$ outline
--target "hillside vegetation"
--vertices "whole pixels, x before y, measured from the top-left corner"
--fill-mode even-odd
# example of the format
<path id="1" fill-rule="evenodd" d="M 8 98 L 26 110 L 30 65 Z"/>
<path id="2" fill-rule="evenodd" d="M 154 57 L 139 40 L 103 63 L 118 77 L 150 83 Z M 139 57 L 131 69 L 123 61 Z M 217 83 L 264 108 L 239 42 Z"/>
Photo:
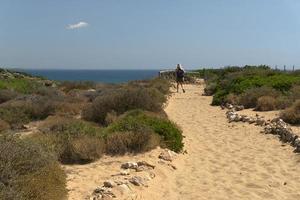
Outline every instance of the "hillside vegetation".
<path id="1" fill-rule="evenodd" d="M 295 72 L 275 70 L 265 66 L 246 66 L 244 67 L 229 67 L 221 69 L 206 69 L 198 70 L 199 75 L 205 79 L 206 83 L 205 91 L 206 95 L 213 95 L 212 105 L 221 105 L 227 103 L 242 105 L 246 108 L 253 108 L 259 111 L 280 110 L 285 109 L 281 115 L 287 123 L 299 123 L 300 119 L 300 112 L 297 100 L 300 100 L 300 71 L 293 71 Z"/>
<path id="2" fill-rule="evenodd" d="M 119 155 L 127 153 L 138 153 L 150 150 L 158 146 L 170 149 L 177 152 L 181 151 L 183 147 L 182 138 L 182 132 L 174 123 L 169 120 L 163 110 L 163 105 L 166 101 L 169 94 L 170 83 L 166 80 L 156 79 L 141 81 L 134 81 L 123 84 L 101 84 L 89 82 L 54 82 L 39 77 L 35 77 L 22 73 L 5 70 L 0 70 L 0 199 L 43 199 L 47 200 L 64 199 L 67 193 L 65 188 L 66 176 L 60 164 L 82 164 L 89 163 L 101 158 L 102 154 Z M 35 123 L 35 131 L 23 137 L 21 133 L 29 128 Z"/>

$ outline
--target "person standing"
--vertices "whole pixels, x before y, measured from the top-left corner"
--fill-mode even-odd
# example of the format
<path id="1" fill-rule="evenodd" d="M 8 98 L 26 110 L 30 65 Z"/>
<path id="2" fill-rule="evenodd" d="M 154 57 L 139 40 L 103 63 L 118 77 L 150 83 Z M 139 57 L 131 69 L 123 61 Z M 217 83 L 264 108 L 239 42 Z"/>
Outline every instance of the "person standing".
<path id="1" fill-rule="evenodd" d="M 183 69 L 180 64 L 177 64 L 177 66 L 175 72 L 176 78 L 177 88 L 177 92 L 179 92 L 179 84 L 181 87 L 184 94 L 185 92 L 185 91 L 183 87 L 184 77 L 184 73 L 185 73 Z"/>

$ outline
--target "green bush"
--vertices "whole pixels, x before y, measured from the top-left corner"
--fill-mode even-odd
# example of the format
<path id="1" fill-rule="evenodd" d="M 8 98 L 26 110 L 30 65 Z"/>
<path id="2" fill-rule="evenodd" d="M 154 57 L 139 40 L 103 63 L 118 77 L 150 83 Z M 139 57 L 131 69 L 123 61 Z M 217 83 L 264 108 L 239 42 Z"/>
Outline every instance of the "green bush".
<path id="1" fill-rule="evenodd" d="M 284 96 L 288 94 L 290 90 L 292 90 L 294 86 L 300 83 L 300 77 L 295 73 L 289 73 L 281 72 L 277 70 L 273 70 L 266 66 L 246 66 L 242 68 L 238 68 L 234 67 L 232 68 L 216 69 L 206 70 L 206 72 L 202 72 L 203 76 L 206 77 L 206 82 L 207 86 L 206 90 L 209 93 L 214 95 L 212 103 L 214 105 L 219 105 L 225 103 L 228 95 L 233 94 L 244 97 L 247 96 L 246 93 L 257 88 L 263 87 L 275 89 L 280 95 L 278 96 Z M 253 102 L 248 101 L 246 107 L 255 107 L 255 101 L 260 97 L 254 97 L 251 101 Z M 269 96 L 269 94 L 263 94 Z"/>
<path id="2" fill-rule="evenodd" d="M 0 89 L 7 89 L 12 90 L 17 92 L 26 94 L 33 93 L 36 89 L 42 85 L 42 84 L 35 80 L 19 78 L 15 78 L 11 79 L 5 80 L 0 80 Z"/>
<path id="3" fill-rule="evenodd" d="M 300 100 L 296 100 L 298 101 L 294 102 L 292 106 L 288 108 L 281 112 L 280 117 L 286 122 L 292 124 L 300 124 Z"/>
<path id="4" fill-rule="evenodd" d="M 107 127 L 105 131 L 106 135 L 116 132 L 129 132 L 142 133 L 146 131 L 151 130 L 155 133 L 159 135 L 161 138 L 162 145 L 164 145 L 174 151 L 178 152 L 182 150 L 183 144 L 182 140 L 183 138 L 181 130 L 173 123 L 169 120 L 157 117 L 155 115 L 147 114 L 140 110 L 133 110 L 123 115 L 119 120 Z"/>
<path id="5" fill-rule="evenodd" d="M 58 117 L 51 117 L 44 122 L 40 129 L 40 131 L 45 135 L 42 137 L 38 136 L 35 140 L 39 140 L 39 143 L 46 144 L 51 150 L 56 152 L 59 161 L 66 164 L 79 163 L 86 163 L 91 162 L 101 157 L 103 153 L 104 149 L 104 143 L 102 137 L 102 133 L 101 129 L 97 127 L 90 123 L 79 120 L 70 118 Z"/>
<path id="6" fill-rule="evenodd" d="M 0 199 L 11 200 L 17 199 L 20 200 L 58 200 L 65 199 L 67 194 L 66 187 L 66 175 L 57 162 L 52 154 L 46 151 L 38 145 L 26 140 L 21 140 L 16 137 L 9 135 L 0 135 Z"/>
<path id="7" fill-rule="evenodd" d="M 117 113 L 118 115 L 123 113 L 129 110 L 136 109 L 141 109 L 156 112 L 160 112 L 162 109 L 162 103 L 166 100 L 164 95 L 155 88 L 133 87 L 125 87 L 125 88 L 114 90 L 109 93 L 106 93 L 96 98 L 90 106 L 86 107 L 83 111 L 82 115 L 85 120 L 92 121 L 103 124 L 105 124 L 105 119 L 108 113 L 113 111 Z"/>

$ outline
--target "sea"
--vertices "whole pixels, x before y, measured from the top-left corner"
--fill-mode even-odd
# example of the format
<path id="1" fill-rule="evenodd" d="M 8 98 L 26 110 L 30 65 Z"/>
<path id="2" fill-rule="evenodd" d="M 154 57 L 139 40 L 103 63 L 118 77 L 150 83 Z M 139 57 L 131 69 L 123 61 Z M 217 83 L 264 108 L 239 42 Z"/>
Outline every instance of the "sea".
<path id="1" fill-rule="evenodd" d="M 150 79 L 158 76 L 160 70 L 79 70 L 57 69 L 59 70 L 53 69 L 22 69 L 21 71 L 28 73 L 35 76 L 41 76 L 51 80 L 66 81 L 89 81 L 107 83 L 122 83 L 134 80 L 141 80 Z"/>

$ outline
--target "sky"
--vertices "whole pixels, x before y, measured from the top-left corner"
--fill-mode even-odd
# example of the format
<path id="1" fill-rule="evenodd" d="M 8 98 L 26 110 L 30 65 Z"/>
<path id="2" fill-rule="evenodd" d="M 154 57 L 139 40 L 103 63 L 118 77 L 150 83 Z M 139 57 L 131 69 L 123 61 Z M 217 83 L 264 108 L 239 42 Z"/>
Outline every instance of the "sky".
<path id="1" fill-rule="evenodd" d="M 218 67 L 233 65 L 253 65 L 264 64 L 281 67 L 284 65 L 300 67 L 300 0 L 294 0 L 41 0 L 0 0 L 0 67 L 51 69 L 155 69 L 173 68 L 177 63 L 181 63 L 185 68 Z"/>

